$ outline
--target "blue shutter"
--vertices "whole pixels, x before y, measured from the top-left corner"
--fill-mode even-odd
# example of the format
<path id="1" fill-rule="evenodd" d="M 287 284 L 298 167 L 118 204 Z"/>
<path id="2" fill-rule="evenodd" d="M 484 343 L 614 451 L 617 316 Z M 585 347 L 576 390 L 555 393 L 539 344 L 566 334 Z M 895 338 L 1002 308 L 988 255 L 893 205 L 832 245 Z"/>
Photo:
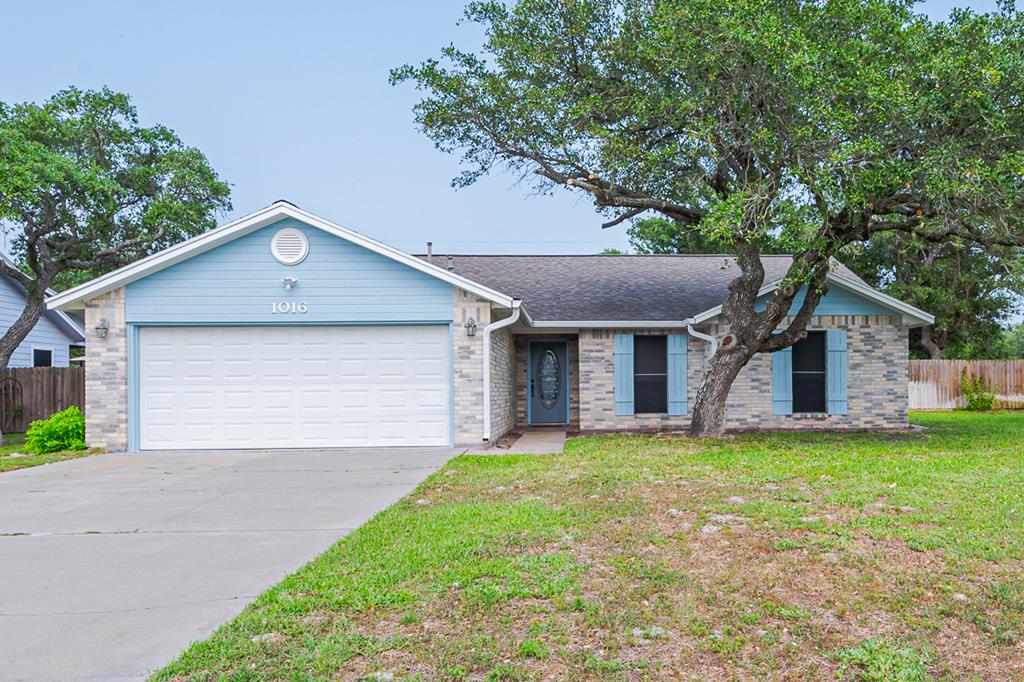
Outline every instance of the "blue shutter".
<path id="1" fill-rule="evenodd" d="M 674 416 L 686 415 L 688 411 L 687 390 L 687 360 L 688 336 L 684 334 L 670 334 L 667 338 L 668 360 L 667 364 L 668 380 L 668 414 Z"/>
<path id="2" fill-rule="evenodd" d="M 792 347 L 772 353 L 771 361 L 772 381 L 772 399 L 774 415 L 791 415 L 793 411 L 792 366 Z"/>
<path id="3" fill-rule="evenodd" d="M 847 339 L 847 333 L 845 329 L 831 329 L 826 331 L 827 365 L 827 408 L 828 414 L 839 415 L 847 415 L 848 407 L 847 370 L 848 366 Z"/>
<path id="4" fill-rule="evenodd" d="M 632 334 L 615 334 L 614 368 L 614 383 L 615 415 L 620 416 L 630 416 L 634 414 L 634 339 Z"/>

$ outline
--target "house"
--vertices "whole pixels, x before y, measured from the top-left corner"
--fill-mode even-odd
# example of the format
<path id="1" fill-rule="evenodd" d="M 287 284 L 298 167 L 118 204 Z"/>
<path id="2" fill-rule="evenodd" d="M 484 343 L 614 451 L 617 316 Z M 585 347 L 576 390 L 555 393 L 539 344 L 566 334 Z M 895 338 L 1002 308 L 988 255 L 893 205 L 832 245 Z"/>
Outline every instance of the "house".
<path id="1" fill-rule="evenodd" d="M 47 310 L 29 334 L 13 353 L 8 364 L 9 368 L 36 367 L 68 367 L 70 362 L 70 348 L 84 345 L 84 334 L 81 319 L 75 319 L 75 315 L 56 310 Z M 0 275 L 0 325 L 4 332 L 17 320 L 25 307 L 26 293 L 21 283 L 5 275 Z M 0 252 L 0 258 L 16 269 L 17 264 Z M 52 295 L 56 293 L 50 289 L 47 293 Z"/>
<path id="2" fill-rule="evenodd" d="M 494 440 L 513 429 L 555 424 L 595 431 L 685 427 L 713 343 L 724 331 L 719 306 L 738 268 L 728 256 L 417 256 L 405 253 L 282 201 L 49 299 L 52 310 L 84 311 L 90 336 L 86 364 L 87 438 L 92 445 L 118 450 L 470 445 Z M 837 266 L 804 343 L 772 355 L 757 356 L 736 380 L 727 409 L 727 426 L 739 429 L 772 428 L 881 429 L 907 426 L 908 328 L 932 322 L 929 314 L 871 289 L 847 269 Z M 787 268 L 788 256 L 766 256 L 766 297 Z"/>

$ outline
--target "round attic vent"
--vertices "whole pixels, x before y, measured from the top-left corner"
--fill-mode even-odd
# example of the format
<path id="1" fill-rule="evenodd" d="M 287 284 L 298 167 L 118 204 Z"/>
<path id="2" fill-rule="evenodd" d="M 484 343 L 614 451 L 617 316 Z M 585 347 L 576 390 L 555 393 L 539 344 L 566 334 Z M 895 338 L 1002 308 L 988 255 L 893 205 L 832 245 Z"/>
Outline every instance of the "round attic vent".
<path id="1" fill-rule="evenodd" d="M 308 240 L 302 231 L 294 228 L 284 228 L 275 233 L 271 242 L 271 253 L 277 261 L 286 265 L 295 265 L 303 261 L 308 254 L 309 248 Z"/>

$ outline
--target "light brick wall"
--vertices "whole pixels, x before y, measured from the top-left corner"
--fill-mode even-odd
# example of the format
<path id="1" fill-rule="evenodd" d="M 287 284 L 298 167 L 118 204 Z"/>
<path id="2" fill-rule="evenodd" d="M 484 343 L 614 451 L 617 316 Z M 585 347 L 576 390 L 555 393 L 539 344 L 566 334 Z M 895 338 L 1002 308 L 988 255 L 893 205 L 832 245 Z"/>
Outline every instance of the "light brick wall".
<path id="1" fill-rule="evenodd" d="M 808 329 L 846 328 L 848 335 L 848 415 L 799 415 L 777 416 L 772 414 L 770 354 L 759 354 L 741 371 L 732 388 L 727 406 L 726 427 L 732 429 L 871 429 L 904 428 L 908 423 L 908 334 L 899 317 L 877 316 L 818 316 L 811 319 Z M 671 333 L 666 330 L 597 330 L 580 331 L 580 426 L 581 430 L 682 429 L 689 427 L 690 416 L 647 415 L 619 416 L 614 415 L 614 333 Z M 690 412 L 707 364 L 708 345 L 691 336 L 688 348 L 688 398 Z M 717 335 L 726 330 L 712 327 L 708 332 Z"/>
<path id="2" fill-rule="evenodd" d="M 85 377 L 85 400 L 86 440 L 89 445 L 113 451 L 127 450 L 127 363 L 127 329 L 125 321 L 124 289 L 120 288 L 86 302 L 85 327 L 89 336 L 86 344 Z M 96 337 L 93 331 L 100 320 L 106 318 L 109 330 L 105 338 Z"/>
<path id="3" fill-rule="evenodd" d="M 515 361 L 513 336 L 509 327 L 491 333 L 491 355 L 490 359 L 491 379 L 490 391 L 491 395 L 491 441 L 495 441 L 515 427 L 516 411 Z"/>
<path id="4" fill-rule="evenodd" d="M 483 339 L 482 328 L 491 322 L 490 304 L 459 288 L 453 288 L 455 301 L 453 338 L 454 362 L 453 372 L 454 378 L 455 444 L 460 445 L 475 445 L 481 443 L 483 431 Z M 464 325 L 470 317 L 476 322 L 478 330 L 474 337 L 467 336 Z"/>

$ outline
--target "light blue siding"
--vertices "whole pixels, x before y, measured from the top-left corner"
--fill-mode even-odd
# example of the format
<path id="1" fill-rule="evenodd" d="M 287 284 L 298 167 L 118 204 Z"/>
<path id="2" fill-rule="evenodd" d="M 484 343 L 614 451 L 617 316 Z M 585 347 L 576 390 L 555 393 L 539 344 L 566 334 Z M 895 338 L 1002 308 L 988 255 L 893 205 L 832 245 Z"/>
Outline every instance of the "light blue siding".
<path id="1" fill-rule="evenodd" d="M 452 320 L 454 306 L 452 286 L 436 278 L 299 221 L 288 218 L 127 285 L 126 290 L 126 319 L 132 323 L 219 323 L 224 324 L 434 322 Z M 309 241 L 309 254 L 302 263 L 292 266 L 281 265 L 274 259 L 269 248 L 272 236 L 284 226 L 302 229 Z M 273 313 L 273 303 L 309 303 L 305 314 Z M 287 275 L 299 279 L 291 290 L 285 289 L 280 279 Z"/>
<path id="2" fill-rule="evenodd" d="M 32 347 L 53 350 L 52 367 L 67 367 L 69 363 L 69 347 L 73 341 L 48 316 L 44 314 L 23 342 L 19 345 L 10 359 L 9 367 L 33 367 Z M 0 277 L 3 282 L 0 286 L 0 324 L 4 332 L 20 316 L 25 304 L 25 298 L 21 288 L 6 277 Z"/>
<path id="3" fill-rule="evenodd" d="M 821 300 L 815 310 L 815 314 L 822 315 L 890 315 L 897 314 L 895 311 L 876 302 L 865 298 L 858 294 L 832 283 L 828 292 Z M 801 289 L 795 297 L 789 313 L 791 315 L 795 315 L 803 303 L 806 293 L 806 289 Z M 757 310 L 764 310 L 767 300 L 774 294 L 770 293 L 758 299 Z"/>
<path id="4" fill-rule="evenodd" d="M 848 407 L 847 388 L 847 333 L 845 329 L 829 329 L 826 333 L 827 362 L 826 366 L 827 396 L 827 410 L 829 414 L 842 415 L 847 414 Z"/>
<path id="5" fill-rule="evenodd" d="M 771 359 L 772 387 L 773 415 L 791 415 L 793 411 L 792 366 L 792 347 L 772 353 Z"/>
<path id="6" fill-rule="evenodd" d="M 667 338 L 668 360 L 667 364 L 668 380 L 668 414 L 674 416 L 686 415 L 688 411 L 687 388 L 687 371 L 688 361 L 687 357 L 688 343 L 688 337 L 684 334 L 670 334 Z"/>
<path id="7" fill-rule="evenodd" d="M 630 416 L 635 413 L 634 392 L 634 337 L 630 334 L 616 334 L 614 352 L 614 380 L 615 414 L 619 416 Z"/>

